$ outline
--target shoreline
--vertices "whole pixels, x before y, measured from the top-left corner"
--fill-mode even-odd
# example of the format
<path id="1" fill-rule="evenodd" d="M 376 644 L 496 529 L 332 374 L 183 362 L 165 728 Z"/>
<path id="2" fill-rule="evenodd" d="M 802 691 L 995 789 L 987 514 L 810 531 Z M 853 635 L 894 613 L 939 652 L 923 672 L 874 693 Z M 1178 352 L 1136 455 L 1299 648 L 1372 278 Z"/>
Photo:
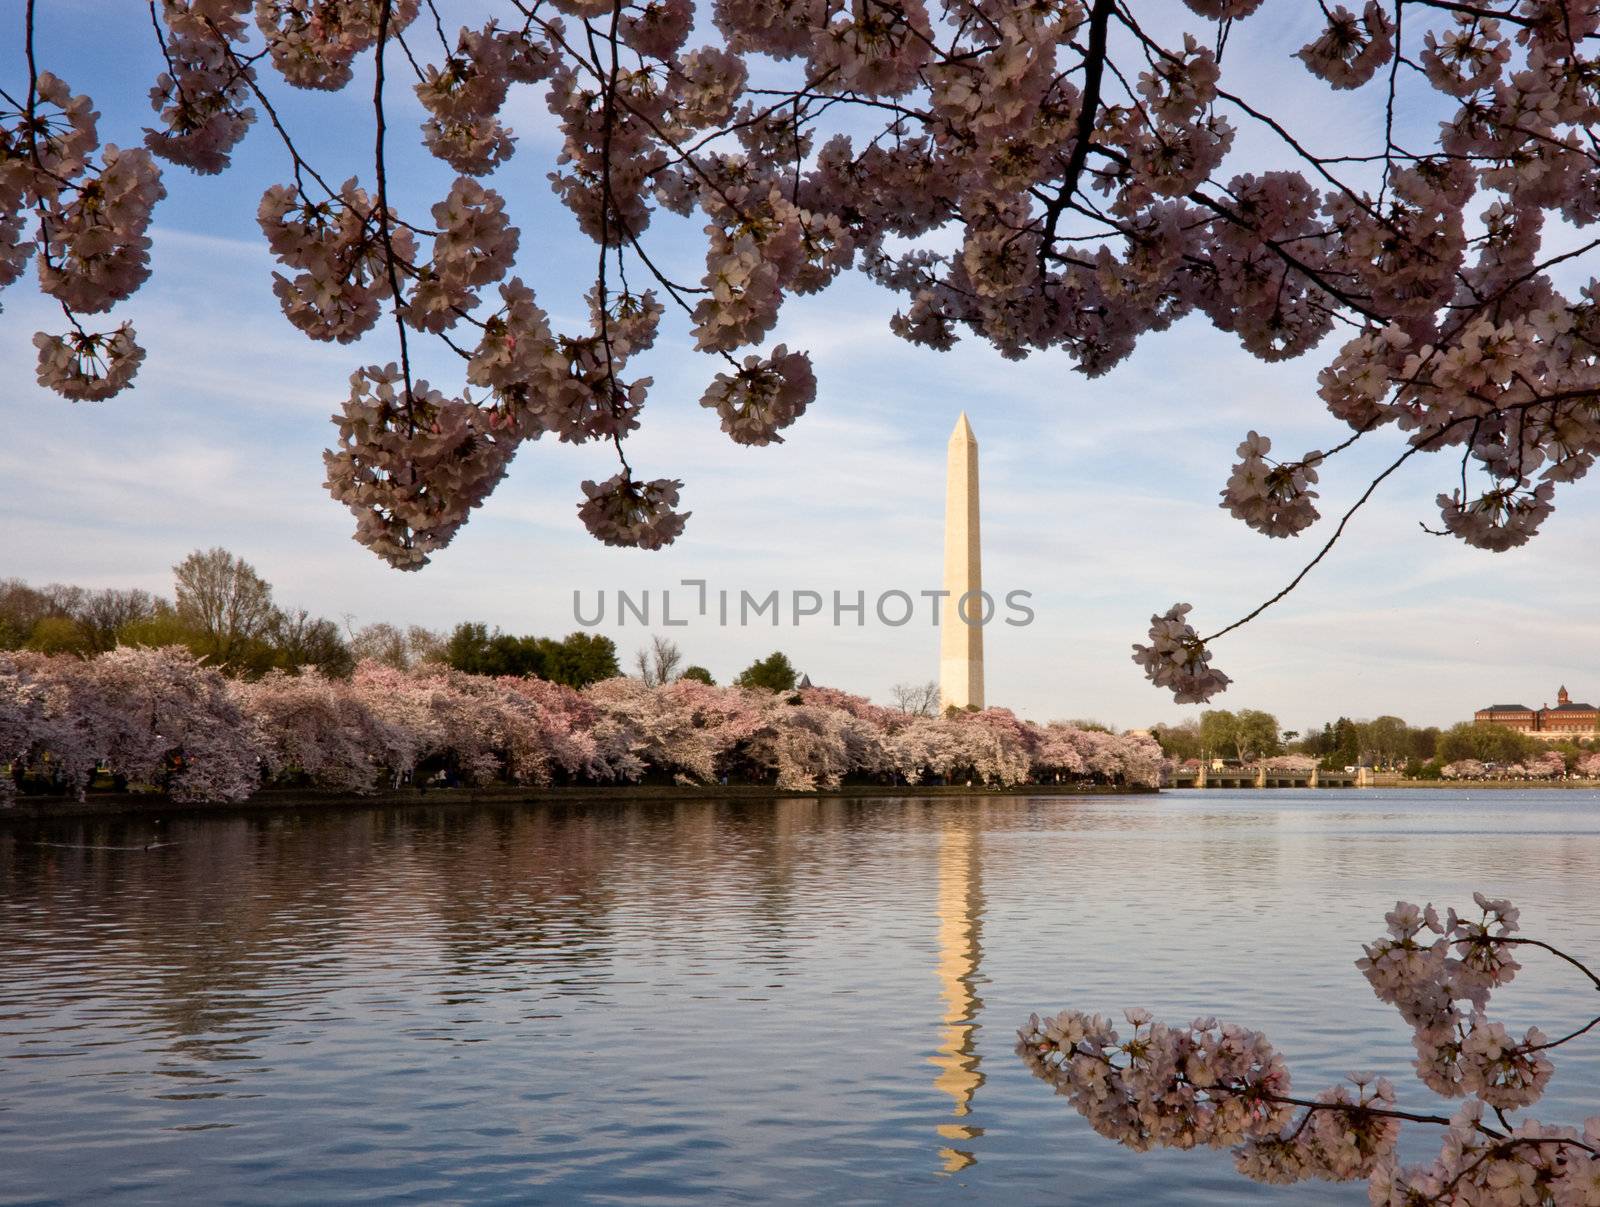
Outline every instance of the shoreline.
<path id="1" fill-rule="evenodd" d="M 1397 777 L 1377 777 L 1371 787 L 1382 789 L 1405 788 L 1438 789 L 1484 789 L 1500 791 L 1529 790 L 1600 790 L 1600 779 L 1503 780 L 1410 780 Z"/>
<path id="2" fill-rule="evenodd" d="M 239 802 L 175 802 L 158 793 L 90 793 L 84 801 L 58 796 L 17 796 L 9 806 L 0 806 L 0 827 L 8 822 L 160 814 L 199 815 L 311 810 L 541 804 L 662 803 L 694 801 L 772 801 L 790 799 L 938 798 L 976 796 L 1158 796 L 1157 788 L 1039 784 L 1010 786 L 900 785 L 850 785 L 805 791 L 762 785 L 662 785 L 450 788 L 392 790 L 362 795 L 299 789 L 268 789 Z"/>
<path id="3" fill-rule="evenodd" d="M 268 789 L 240 802 L 176 802 L 159 793 L 93 792 L 83 801 L 61 796 L 18 796 L 0 810 L 0 825 L 68 818 L 116 818 L 159 814 L 204 815 L 435 806 L 631 804 L 697 801 L 773 801 L 789 799 L 930 799 L 977 796 L 1067 797 L 1156 796 L 1173 792 L 1300 793 L 1316 795 L 1332 791 L 1379 792 L 1408 789 L 1500 792 L 1564 790 L 1600 792 L 1600 779 L 1533 781 L 1442 781 L 1382 777 L 1364 788 L 1258 788 L 1251 786 L 1200 789 L 1172 786 L 1160 788 L 1041 784 L 999 786 L 859 784 L 812 790 L 779 789 L 769 785 L 650 785 L 453 788 L 391 790 L 364 795 L 303 789 Z"/>

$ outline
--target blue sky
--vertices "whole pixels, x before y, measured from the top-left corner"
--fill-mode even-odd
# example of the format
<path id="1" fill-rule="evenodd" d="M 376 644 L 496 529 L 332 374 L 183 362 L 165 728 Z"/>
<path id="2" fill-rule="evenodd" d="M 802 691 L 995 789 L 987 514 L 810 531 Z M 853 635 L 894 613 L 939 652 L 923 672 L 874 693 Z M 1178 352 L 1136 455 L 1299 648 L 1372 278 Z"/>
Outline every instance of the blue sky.
<path id="1" fill-rule="evenodd" d="M 1146 684 L 1128 656 L 1152 612 L 1189 599 L 1202 632 L 1232 621 L 1280 588 L 1320 544 L 1326 523 L 1295 542 L 1260 538 L 1215 506 L 1237 442 L 1254 426 L 1288 453 L 1331 444 L 1347 434 L 1314 399 L 1315 375 L 1334 345 L 1282 366 L 1257 362 L 1200 318 L 1144 340 L 1129 362 L 1091 382 L 1053 352 L 1013 365 L 969 338 L 945 355 L 907 346 L 886 331 L 896 300 L 857 276 L 790 306 L 772 340 L 812 351 L 821 395 L 780 446 L 735 447 L 697 401 L 717 364 L 691 351 L 682 324 L 670 315 L 656 350 L 638 363 L 656 382 L 629 455 L 641 475 L 681 477 L 692 520 L 676 546 L 656 554 L 599 546 L 575 520 L 579 481 L 615 472 L 606 448 L 527 444 L 492 500 L 421 574 L 395 573 L 350 540 L 353 519 L 323 491 L 321 454 L 353 368 L 394 357 L 386 326 L 358 346 L 314 345 L 286 324 L 270 292 L 272 262 L 253 219 L 262 189 L 288 177 L 282 148 L 259 123 L 224 176 L 201 178 L 171 166 L 154 233 L 156 276 L 117 316 L 132 319 L 149 353 L 134 390 L 106 403 L 72 405 L 34 385 L 32 332 L 61 322 L 26 280 L 0 296 L 0 576 L 168 590 L 171 565 L 195 547 L 223 544 L 257 565 L 285 603 L 337 618 L 444 626 L 475 618 L 522 633 L 573 630 L 573 592 L 665 590 L 690 577 L 730 590 L 917 591 L 940 586 L 945 441 L 960 410 L 968 413 L 981 445 L 986 585 L 1032 591 L 1035 623 L 988 630 L 988 698 L 1033 718 L 1094 717 L 1127 727 L 1192 715 Z M 1570 488 L 1532 546 L 1496 556 L 1422 533 L 1454 466 L 1420 457 L 1391 479 L 1299 591 L 1215 650 L 1236 682 L 1217 705 L 1268 708 L 1292 728 L 1335 716 L 1394 712 L 1420 723 L 1451 724 L 1494 697 L 1540 705 L 1565 681 L 1578 699 L 1600 696 L 1593 492 Z M 893 683 L 936 675 L 938 636 L 921 612 L 912 626 L 720 627 L 700 620 L 671 632 L 688 655 L 725 681 L 753 658 L 782 647 L 814 680 L 885 699 Z M 157 59 L 141 7 L 70 1 L 43 6 L 40 62 L 96 98 L 105 141 L 136 144 Z M 595 257 L 545 182 L 557 144 L 541 99 L 524 89 L 510 103 L 519 151 L 494 179 L 522 229 L 521 271 L 559 325 L 577 315 Z M 1224 78 L 1254 96 L 1282 98 L 1274 113 L 1306 136 L 1371 130 L 1361 99 L 1332 94 L 1285 58 L 1310 35 L 1302 5 L 1277 3 L 1237 29 Z M 337 97 L 286 92 L 283 116 L 330 180 L 368 171 L 370 128 L 361 82 Z M 421 111 L 404 89 L 392 100 L 398 202 L 419 209 L 442 197 L 451 175 L 408 145 Z M 1399 446 L 1383 432 L 1332 462 L 1323 475 L 1323 514 L 1340 514 Z M 658 243 L 686 275 L 698 276 L 696 243 L 664 222 Z M 461 382 L 455 358 L 423 352 L 421 372 L 452 392 Z M 1271 144 L 1245 131 L 1239 169 L 1271 165 Z M 612 615 L 605 627 L 626 655 L 649 633 Z M 8 38 L 0 62 L 7 88 L 22 78 L 21 48 Z"/>

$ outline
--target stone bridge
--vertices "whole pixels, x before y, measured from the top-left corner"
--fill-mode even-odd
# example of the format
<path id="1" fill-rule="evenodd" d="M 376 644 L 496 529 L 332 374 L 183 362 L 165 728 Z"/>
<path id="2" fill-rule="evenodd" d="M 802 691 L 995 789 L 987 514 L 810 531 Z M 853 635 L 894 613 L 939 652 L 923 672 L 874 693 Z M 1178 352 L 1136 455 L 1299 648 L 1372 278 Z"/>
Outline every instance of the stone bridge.
<path id="1" fill-rule="evenodd" d="M 1202 766 L 1198 769 L 1176 769 L 1165 786 L 1177 788 L 1333 788 L 1372 787 L 1374 782 L 1372 769 L 1362 768 L 1352 771 L 1312 769 L 1308 770 L 1273 769 L 1263 766 L 1216 769 Z"/>

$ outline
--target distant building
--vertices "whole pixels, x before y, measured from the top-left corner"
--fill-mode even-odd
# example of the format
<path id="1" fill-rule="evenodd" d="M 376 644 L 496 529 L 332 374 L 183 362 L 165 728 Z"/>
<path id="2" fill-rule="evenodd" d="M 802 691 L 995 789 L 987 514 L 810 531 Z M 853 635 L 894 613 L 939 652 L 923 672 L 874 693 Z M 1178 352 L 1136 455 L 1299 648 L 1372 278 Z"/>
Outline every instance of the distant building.
<path id="1" fill-rule="evenodd" d="M 1474 717 L 1475 723 L 1483 725 L 1498 725 L 1548 741 L 1575 738 L 1600 738 L 1600 710 L 1590 704 L 1572 702 L 1566 687 L 1558 689 L 1556 706 L 1532 709 L 1520 704 L 1497 704 L 1477 711 Z"/>

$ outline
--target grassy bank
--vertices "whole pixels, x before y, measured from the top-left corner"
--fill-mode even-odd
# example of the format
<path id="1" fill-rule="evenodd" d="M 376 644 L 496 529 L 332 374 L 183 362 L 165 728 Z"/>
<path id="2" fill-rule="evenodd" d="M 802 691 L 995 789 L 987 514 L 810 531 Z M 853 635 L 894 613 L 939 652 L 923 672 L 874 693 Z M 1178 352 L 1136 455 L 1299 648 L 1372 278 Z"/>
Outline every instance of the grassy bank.
<path id="1" fill-rule="evenodd" d="M 1411 779 L 1390 775 L 1377 775 L 1371 787 L 1384 788 L 1449 789 L 1454 790 L 1471 789 L 1508 790 L 1535 790 L 1568 789 L 1594 791 L 1600 789 L 1600 779 L 1528 780 L 1436 780 Z"/>

